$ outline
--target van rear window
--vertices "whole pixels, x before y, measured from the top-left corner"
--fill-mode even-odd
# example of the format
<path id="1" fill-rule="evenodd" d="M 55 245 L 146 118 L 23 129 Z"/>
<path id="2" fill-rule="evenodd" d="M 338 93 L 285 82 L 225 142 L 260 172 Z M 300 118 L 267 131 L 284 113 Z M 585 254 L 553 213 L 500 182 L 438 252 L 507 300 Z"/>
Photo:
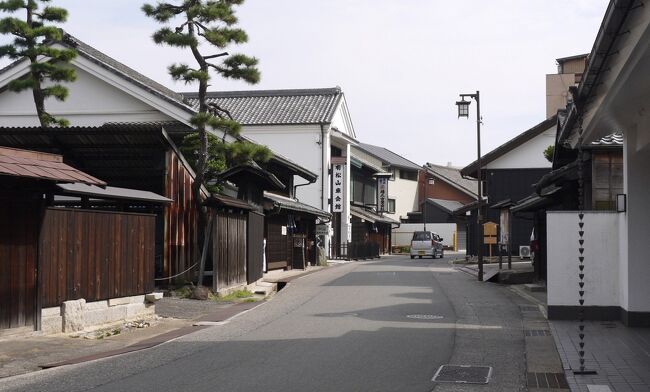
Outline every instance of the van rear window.
<path id="1" fill-rule="evenodd" d="M 416 241 L 424 241 L 431 240 L 431 233 L 429 232 L 414 232 L 413 239 L 411 240 Z"/>

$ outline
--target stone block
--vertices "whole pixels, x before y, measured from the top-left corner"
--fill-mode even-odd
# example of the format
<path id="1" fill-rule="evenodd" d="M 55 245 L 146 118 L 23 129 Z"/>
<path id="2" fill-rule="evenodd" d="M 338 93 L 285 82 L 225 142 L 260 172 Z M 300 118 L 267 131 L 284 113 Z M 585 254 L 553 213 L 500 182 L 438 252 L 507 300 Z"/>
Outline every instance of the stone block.
<path id="1" fill-rule="evenodd" d="M 85 306 L 86 311 L 104 310 L 108 309 L 109 305 L 108 306 L 108 301 L 104 300 L 101 301 L 87 302 Z"/>
<path id="2" fill-rule="evenodd" d="M 126 305 L 126 319 L 129 320 L 138 318 L 142 314 L 143 314 L 146 309 L 146 307 L 144 303 L 140 303 L 142 304 L 132 304 Z"/>
<path id="3" fill-rule="evenodd" d="M 136 296 L 124 297 L 114 298 L 108 299 L 108 305 L 111 306 L 126 305 L 136 303 L 140 303 L 144 302 L 145 296 L 143 295 L 140 295 Z"/>
<path id="4" fill-rule="evenodd" d="M 75 332 L 83 330 L 85 326 L 85 304 L 86 302 L 83 298 L 78 300 L 64 301 L 61 307 L 61 311 L 63 318 L 63 331 L 67 333 L 70 332 Z"/>
<path id="5" fill-rule="evenodd" d="M 61 315 L 61 307 L 57 306 L 57 307 L 44 308 L 41 310 L 41 314 L 42 318 L 53 317 L 53 316 L 60 317 Z"/>
<path id="6" fill-rule="evenodd" d="M 145 295 L 145 300 L 150 303 L 154 303 L 159 300 L 163 298 L 163 293 L 161 292 L 153 292 Z"/>
<path id="7" fill-rule="evenodd" d="M 44 334 L 50 334 L 61 333 L 63 330 L 63 317 L 59 315 L 49 315 L 47 316 L 43 315 L 41 319 L 41 332 Z M 58 307 L 56 309 L 60 310 Z M 52 309 L 51 307 L 47 309 Z"/>

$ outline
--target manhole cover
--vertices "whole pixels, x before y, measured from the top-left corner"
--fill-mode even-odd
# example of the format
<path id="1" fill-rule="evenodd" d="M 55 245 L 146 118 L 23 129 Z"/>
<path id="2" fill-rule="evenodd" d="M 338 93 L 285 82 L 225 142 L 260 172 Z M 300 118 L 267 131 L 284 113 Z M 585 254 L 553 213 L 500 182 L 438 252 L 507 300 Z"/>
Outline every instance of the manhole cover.
<path id="1" fill-rule="evenodd" d="M 482 366 L 458 365 L 443 365 L 438 370 L 431 381 L 438 382 L 457 383 L 488 384 L 492 371 L 492 367 Z"/>
<path id="2" fill-rule="evenodd" d="M 445 317 L 444 316 L 428 314 L 414 314 L 410 315 L 405 316 L 411 319 L 430 320 L 435 320 L 442 319 Z"/>

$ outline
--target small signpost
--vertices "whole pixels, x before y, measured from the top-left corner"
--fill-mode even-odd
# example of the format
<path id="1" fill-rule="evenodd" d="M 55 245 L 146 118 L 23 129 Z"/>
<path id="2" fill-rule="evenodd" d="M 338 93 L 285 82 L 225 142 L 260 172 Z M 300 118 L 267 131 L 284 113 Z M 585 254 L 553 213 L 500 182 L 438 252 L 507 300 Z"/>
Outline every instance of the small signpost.
<path id="1" fill-rule="evenodd" d="M 497 229 L 498 225 L 495 223 L 490 221 L 483 224 L 484 244 L 489 244 L 489 256 L 492 257 L 492 245 L 497 243 Z"/>

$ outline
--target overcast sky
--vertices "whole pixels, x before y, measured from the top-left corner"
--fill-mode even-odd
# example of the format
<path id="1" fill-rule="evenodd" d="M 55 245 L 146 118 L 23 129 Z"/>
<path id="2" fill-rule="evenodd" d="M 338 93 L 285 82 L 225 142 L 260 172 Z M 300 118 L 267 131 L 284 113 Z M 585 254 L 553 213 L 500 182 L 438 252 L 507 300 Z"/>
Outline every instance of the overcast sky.
<path id="1" fill-rule="evenodd" d="M 476 159 L 475 104 L 471 109 L 471 120 L 458 119 L 455 104 L 459 93 L 481 92 L 481 110 L 483 115 L 482 142 L 485 153 L 545 119 L 545 74 L 557 72 L 555 58 L 590 52 L 607 5 L 607 0 L 472 0 L 458 1 L 423 0 L 248 0 L 239 8 L 240 26 L 248 32 L 250 42 L 238 50 L 259 58 L 263 81 L 252 87 L 241 82 L 212 81 L 214 90 L 309 88 L 340 86 L 345 93 L 358 139 L 364 142 L 384 146 L 419 164 L 427 162 L 462 166 Z M 54 0 L 53 4 L 67 7 L 71 16 L 63 27 L 78 38 L 144 74 L 178 91 L 186 91 L 192 88 L 172 82 L 165 69 L 171 62 L 190 61 L 185 52 L 154 45 L 149 38 L 158 25 L 143 16 L 139 8 L 143 2 L 136 0 Z"/>

